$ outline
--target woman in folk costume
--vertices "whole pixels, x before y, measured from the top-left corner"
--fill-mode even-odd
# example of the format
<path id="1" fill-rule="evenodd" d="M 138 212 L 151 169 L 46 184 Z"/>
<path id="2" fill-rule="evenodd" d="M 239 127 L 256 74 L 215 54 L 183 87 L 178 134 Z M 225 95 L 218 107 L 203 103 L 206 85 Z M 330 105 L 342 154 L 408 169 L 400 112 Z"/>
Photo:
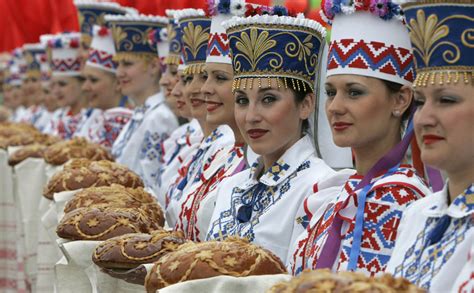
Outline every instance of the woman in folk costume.
<path id="1" fill-rule="evenodd" d="M 165 200 L 167 204 L 166 211 L 166 216 L 169 226 L 174 227 L 181 209 L 180 201 L 182 196 L 193 190 L 199 183 L 205 166 L 223 146 L 231 145 L 235 142 L 232 129 L 226 125 L 218 125 L 207 121 L 207 106 L 205 102 L 205 97 L 200 90 L 207 79 L 203 72 L 207 55 L 207 48 L 211 23 L 211 19 L 207 17 L 202 9 L 185 9 L 177 12 L 175 16 L 179 23 L 182 34 L 183 54 L 185 67 L 183 72 L 184 76 L 184 85 L 183 94 L 187 102 L 191 107 L 191 112 L 194 118 L 198 121 L 203 133 L 204 138 L 198 147 L 191 156 L 188 156 L 188 160 L 184 161 L 177 175 L 168 187 L 162 186 L 166 189 L 165 196 Z"/>
<path id="2" fill-rule="evenodd" d="M 42 131 L 50 124 L 51 116 L 44 106 L 44 101 L 45 97 L 43 89 L 43 83 L 49 82 L 50 74 L 50 70 L 46 54 L 46 44 L 36 43 L 38 44 L 25 44 L 23 47 L 23 53 L 27 66 L 26 73 L 23 82 L 23 91 L 25 98 L 32 104 L 27 110 L 28 115 L 23 118 L 23 121 L 34 125 L 38 130 Z"/>
<path id="3" fill-rule="evenodd" d="M 160 82 L 165 91 L 165 95 L 168 95 L 167 102 L 175 105 L 175 114 L 180 117 L 191 121 L 178 127 L 163 144 L 163 164 L 159 167 L 157 177 L 155 183 L 151 187 L 158 200 L 164 208 L 166 205 L 165 194 L 173 179 L 177 176 L 183 162 L 190 160 L 202 141 L 203 137 L 203 133 L 198 120 L 193 117 L 190 103 L 187 103 L 184 97 L 184 68 L 182 50 L 182 32 L 177 21 L 175 19 L 176 10 L 165 10 L 169 19 L 168 30 L 168 41 L 169 45 L 168 54 L 165 59 L 166 71 Z"/>
<path id="4" fill-rule="evenodd" d="M 295 247 L 289 256 L 289 268 L 294 275 L 305 269 L 327 268 L 338 271 L 353 270 L 372 276 L 381 273 L 385 270 L 393 250 L 401 217 L 406 207 L 430 192 L 424 181 L 410 165 L 401 164 L 412 135 L 411 123 L 402 141 L 401 134 L 406 117 L 410 115 L 410 106 L 412 102 L 412 85 L 414 74 L 413 56 L 407 29 L 404 25 L 401 8 L 390 1 L 363 3 L 359 2 L 344 4 L 328 1 L 322 4 L 322 12 L 332 23 L 331 41 L 329 50 L 327 76 L 325 87 L 327 96 L 326 111 L 330 123 L 335 144 L 342 147 L 351 147 L 354 154 L 356 171 L 320 210 L 311 210 L 313 215 L 306 230 L 294 243 Z M 322 190 L 312 195 L 315 199 L 326 191 Z"/>
<path id="5" fill-rule="evenodd" d="M 134 102 L 136 106 L 131 119 L 125 126 L 114 143 L 112 151 L 118 162 L 127 166 L 140 175 L 145 176 L 144 169 L 155 168 L 160 165 L 162 160 L 161 144 L 172 132 L 178 125 L 177 119 L 166 104 L 158 83 L 161 75 L 161 68 L 156 45 L 149 42 L 149 35 L 153 30 L 165 28 L 168 22 L 167 18 L 156 16 L 134 15 L 118 16 L 106 15 L 106 19 L 110 24 L 112 28 L 116 52 L 115 58 L 118 62 L 117 76 L 122 93 Z M 144 177 L 146 184 L 150 185 L 150 178 Z"/>
<path id="6" fill-rule="evenodd" d="M 86 119 L 92 113 L 86 107 L 86 102 L 81 89 L 83 80 L 81 76 L 81 63 L 78 49 L 80 40 L 80 33 L 63 33 L 52 36 L 45 36 L 43 40 L 47 43 L 51 51 L 51 59 L 50 63 L 52 72 L 51 85 L 51 92 L 55 97 L 61 110 L 57 118 L 52 120 L 52 134 L 57 135 L 64 139 L 70 139 L 76 131 L 82 119 Z"/>
<path id="7" fill-rule="evenodd" d="M 23 81 L 20 75 L 20 70 L 18 60 L 13 53 L 8 63 L 8 68 L 5 74 L 5 77 L 3 85 L 4 97 L 5 101 L 8 105 L 12 113 L 9 121 L 16 122 L 20 122 L 25 113 L 26 108 L 23 106 L 24 100 L 23 94 L 21 89 Z"/>
<path id="8" fill-rule="evenodd" d="M 231 51 L 234 74 L 233 88 L 235 101 L 235 116 L 237 124 L 245 140 L 255 153 L 259 155 L 251 164 L 250 168 L 223 181 L 218 187 L 216 204 L 206 239 L 222 239 L 234 235 L 243 237 L 272 251 L 285 262 L 292 233 L 296 213 L 304 198 L 312 192 L 314 183 L 336 173 L 327 164 L 316 156 L 311 136 L 307 134 L 308 128 L 308 118 L 312 115 L 315 105 L 314 83 L 320 62 L 320 55 L 325 37 L 325 30 L 319 23 L 302 17 L 276 16 L 265 15 L 245 18 L 235 18 L 225 23 Z"/>
<path id="9" fill-rule="evenodd" d="M 89 50 L 88 58 L 82 71 L 82 75 L 84 79 L 82 90 L 87 97 L 89 102 L 89 107 L 93 108 L 97 114 L 93 116 L 89 121 L 84 121 L 84 126 L 78 131 L 73 135 L 84 137 L 89 140 L 110 148 L 125 125 L 129 121 L 133 111 L 123 106 L 123 97 L 120 91 L 117 79 L 115 75 L 117 64 L 113 59 L 115 52 L 111 30 L 105 26 L 94 26 L 93 36 L 93 40 Z"/>
<path id="10" fill-rule="evenodd" d="M 216 125 L 226 125 L 231 128 L 234 138 L 234 143 L 224 146 L 214 154 L 206 163 L 198 183 L 195 188 L 188 190 L 179 203 L 180 211 L 177 224 L 175 229 L 184 231 L 187 238 L 194 241 L 200 241 L 205 239 L 217 196 L 216 188 L 224 178 L 234 175 L 247 168 L 244 152 L 245 141 L 237 125 L 234 114 L 235 102 L 232 90 L 233 72 L 229 49 L 229 42 L 222 22 L 228 20 L 233 16 L 249 15 L 257 5 L 247 4 L 242 1 L 223 1 L 210 1 L 209 8 L 212 18 L 207 53 L 206 64 L 204 70 L 206 81 L 201 88 L 207 105 L 207 122 Z"/>
<path id="11" fill-rule="evenodd" d="M 464 284 L 470 279 L 472 287 L 473 274 L 472 265 L 468 261 L 474 242 L 474 150 L 472 146 L 474 139 L 473 127 L 474 123 L 474 60 L 472 34 L 474 23 L 474 3 L 470 1 L 437 1 L 425 0 L 412 3 L 408 3 L 404 6 L 408 25 L 416 59 L 417 75 L 415 83 L 415 104 L 417 108 L 414 117 L 414 128 L 421 151 L 421 159 L 426 164 L 442 170 L 447 176 L 446 184 L 441 190 L 414 204 L 404 214 L 400 227 L 401 231 L 387 270 L 397 276 L 402 276 L 415 284 L 432 292 L 469 292 Z M 470 265 L 470 276 L 466 278 L 461 272 L 465 265 Z M 457 283 L 458 276 L 465 279 Z"/>

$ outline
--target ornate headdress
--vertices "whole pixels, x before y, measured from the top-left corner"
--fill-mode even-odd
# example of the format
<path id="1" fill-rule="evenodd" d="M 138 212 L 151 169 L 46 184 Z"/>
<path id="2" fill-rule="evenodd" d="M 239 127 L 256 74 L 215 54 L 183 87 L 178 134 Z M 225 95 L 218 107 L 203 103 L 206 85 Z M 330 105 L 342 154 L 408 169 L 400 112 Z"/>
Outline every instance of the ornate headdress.
<path id="1" fill-rule="evenodd" d="M 415 78 L 412 49 L 407 29 L 404 24 L 403 12 L 399 6 L 390 0 L 374 0 L 342 1 L 324 0 L 321 5 L 323 18 L 332 24 L 331 40 L 329 51 L 327 76 L 342 74 L 353 74 L 377 78 L 409 86 Z"/>
<path id="2" fill-rule="evenodd" d="M 255 4 L 248 3 L 244 0 L 209 0 L 209 11 L 212 17 L 212 21 L 210 29 L 210 35 L 208 43 L 207 56 L 206 62 L 211 62 L 228 64 L 232 64 L 232 60 L 230 54 L 228 37 L 222 23 L 229 20 L 234 16 L 244 16 L 246 17 L 265 14 L 272 15 L 288 15 L 286 8 L 278 6 L 272 7 L 263 6 Z"/>
<path id="3" fill-rule="evenodd" d="M 106 24 L 104 16 L 107 14 L 112 15 L 121 15 L 130 14 L 135 15 L 139 13 L 135 9 L 121 6 L 117 3 L 111 2 L 101 2 L 90 0 L 77 0 L 73 2 L 77 8 L 78 14 L 79 23 L 82 35 L 81 36 L 81 40 L 88 45 L 90 45 L 92 40 L 93 34 L 93 29 L 94 25 L 105 26 Z"/>
<path id="4" fill-rule="evenodd" d="M 5 79 L 5 84 L 9 85 L 10 86 L 18 86 L 22 85 L 23 80 L 23 76 L 21 68 L 23 66 L 24 61 L 22 52 L 23 52 L 22 48 L 15 48 L 11 53 L 11 57 L 8 63 L 7 69 L 8 68 Z"/>
<path id="5" fill-rule="evenodd" d="M 167 19 L 167 23 L 166 26 L 160 27 L 152 31 L 149 36 L 149 40 L 157 49 L 159 59 L 160 57 L 160 62 L 164 65 L 166 65 L 165 60 L 169 53 L 169 39 L 168 35 L 169 23 L 169 19 Z"/>
<path id="6" fill-rule="evenodd" d="M 204 9 L 184 9 L 176 12 L 175 17 L 178 20 L 180 28 L 183 34 L 182 36 L 183 52 L 184 62 L 186 66 L 184 70 L 185 74 L 192 73 L 200 73 L 203 71 L 206 60 L 206 55 L 211 23 L 211 19 L 205 15 Z"/>
<path id="7" fill-rule="evenodd" d="M 132 56 L 152 57 L 156 57 L 158 53 L 156 44 L 149 41 L 150 34 L 151 34 L 156 30 L 166 28 L 168 21 L 166 17 L 146 15 L 128 15 L 122 16 L 110 15 L 106 15 L 105 20 L 111 25 L 116 53 L 115 60 L 118 60 Z"/>
<path id="8" fill-rule="evenodd" d="M 182 58 L 182 33 L 178 21 L 174 18 L 178 10 L 166 10 L 165 12 L 169 19 L 168 30 L 167 28 L 168 36 L 168 41 L 169 47 L 168 52 L 168 56 L 165 58 L 164 63 L 170 65 L 179 65 L 183 63 Z"/>
<path id="9" fill-rule="evenodd" d="M 88 59 L 86 65 L 94 67 L 114 73 L 117 67 L 117 63 L 113 59 L 115 52 L 114 44 L 112 36 L 111 30 L 105 26 L 94 26 L 93 31 L 93 39 L 91 45 L 89 49 Z"/>
<path id="10" fill-rule="evenodd" d="M 57 35 L 44 37 L 42 43 L 46 39 L 47 44 L 51 51 L 51 59 L 50 64 L 52 72 L 52 76 L 80 76 L 81 62 L 79 53 L 80 37 L 80 33 L 63 33 Z"/>
<path id="11" fill-rule="evenodd" d="M 410 30 L 410 36 L 414 51 L 417 75 L 414 86 L 424 86 L 431 84 L 457 83 L 461 81 L 474 84 L 474 2 L 470 0 L 447 0 L 443 1 L 433 0 L 424 0 L 416 2 L 403 4 L 408 26 Z"/>
<path id="12" fill-rule="evenodd" d="M 258 78 L 258 87 L 266 80 L 270 86 L 271 79 L 275 79 L 278 86 L 291 87 L 297 91 L 309 89 L 313 90 L 321 58 L 321 52 L 325 39 L 325 29 L 317 22 L 303 17 L 275 16 L 264 15 L 244 18 L 236 17 L 224 23 L 229 40 L 234 74 L 233 90 L 240 88 L 253 87 L 253 78 Z"/>
<path id="13" fill-rule="evenodd" d="M 27 64 L 26 75 L 29 77 L 35 77 L 45 81 L 49 80 L 50 74 L 50 69 L 46 52 L 46 44 L 37 43 L 35 44 L 27 44 L 23 45 L 23 53 L 25 60 Z"/>

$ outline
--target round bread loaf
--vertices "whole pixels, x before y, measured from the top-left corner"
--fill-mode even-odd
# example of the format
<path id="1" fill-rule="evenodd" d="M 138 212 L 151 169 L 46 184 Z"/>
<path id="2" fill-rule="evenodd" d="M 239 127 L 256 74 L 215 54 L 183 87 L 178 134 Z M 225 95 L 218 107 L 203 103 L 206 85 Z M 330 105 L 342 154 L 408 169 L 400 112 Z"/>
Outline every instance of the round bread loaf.
<path id="1" fill-rule="evenodd" d="M 105 240 L 114 237 L 130 233 L 148 233 L 152 231 L 150 227 L 150 220 L 145 212 L 140 208 L 119 208 L 97 207 L 90 207 L 88 208 L 79 208 L 65 215 L 59 224 L 56 231 L 58 236 L 65 239 L 76 240 Z"/>
<path id="2" fill-rule="evenodd" d="M 86 158 L 92 160 L 108 160 L 112 161 L 114 159 L 109 152 L 103 147 L 97 144 L 88 142 L 85 138 L 74 138 L 67 141 L 63 141 L 56 143 L 52 145 L 45 151 L 44 158 L 46 162 L 52 165 L 61 165 L 65 163 L 69 160 L 75 158 Z"/>
<path id="3" fill-rule="evenodd" d="M 334 273 L 327 269 L 311 271 L 308 270 L 286 282 L 282 282 L 275 285 L 266 292 L 269 293 L 284 293 L 299 292 L 303 293 L 318 292 L 325 292 L 329 293 L 333 292 L 376 293 L 390 293 L 403 292 L 405 293 L 426 292 L 412 284 L 408 280 L 401 278 L 396 278 L 387 274 L 380 277 L 372 278 L 356 272 L 342 272 Z"/>
<path id="4" fill-rule="evenodd" d="M 142 208 L 145 212 L 151 221 L 152 228 L 158 228 L 163 227 L 165 219 L 163 211 L 153 196 L 148 193 L 142 188 L 129 188 L 116 184 L 112 184 L 111 186 L 91 187 L 78 192 L 74 196 L 65 206 L 64 212 L 68 213 L 78 208 L 85 207 L 100 207 L 133 208 Z"/>
<path id="5" fill-rule="evenodd" d="M 101 271 L 105 273 L 114 278 L 118 279 L 123 280 L 129 283 L 136 284 L 143 286 L 144 284 L 147 273 L 146 267 L 144 265 L 140 265 L 132 269 L 127 270 L 121 269 L 113 269 L 101 268 Z"/>
<path id="6" fill-rule="evenodd" d="M 77 160 L 77 159 L 70 162 L 60 171 L 54 174 L 48 182 L 43 191 L 43 195 L 49 199 L 53 199 L 54 193 L 92 187 L 109 186 L 113 184 L 116 184 L 132 188 L 144 187 L 143 182 L 137 174 L 120 164 L 108 161 L 91 161 L 83 159 Z"/>
<path id="7" fill-rule="evenodd" d="M 45 150 L 47 146 L 40 144 L 33 144 L 31 145 L 25 146 L 11 154 L 8 160 L 8 162 L 10 166 L 14 166 L 18 164 L 28 158 L 42 158 Z"/>
<path id="8" fill-rule="evenodd" d="M 182 245 L 175 252 L 171 252 L 163 256 L 154 265 L 152 269 L 147 275 L 145 285 L 147 292 L 154 292 L 169 285 L 189 280 L 201 279 L 224 275 L 239 277 L 254 275 L 277 274 L 286 273 L 285 267 L 277 256 L 265 249 L 250 243 L 246 240 L 238 238 L 231 237 L 223 241 L 213 241 L 197 243 L 189 242 Z"/>
<path id="9" fill-rule="evenodd" d="M 102 268 L 115 269 L 129 269 L 137 267 L 141 264 L 152 263 L 158 261 L 163 255 L 176 250 L 179 246 L 185 242 L 184 234 L 180 231 L 167 231 L 162 229 L 154 231 L 150 234 L 128 234 L 107 240 L 98 245 L 95 250 L 92 258 L 95 264 Z"/>

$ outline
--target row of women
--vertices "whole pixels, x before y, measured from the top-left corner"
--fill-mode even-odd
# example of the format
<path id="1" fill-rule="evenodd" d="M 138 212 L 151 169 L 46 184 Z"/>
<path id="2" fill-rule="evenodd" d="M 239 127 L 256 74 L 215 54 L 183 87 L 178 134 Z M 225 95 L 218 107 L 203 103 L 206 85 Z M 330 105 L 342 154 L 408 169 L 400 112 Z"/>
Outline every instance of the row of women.
<path id="1" fill-rule="evenodd" d="M 282 7 L 264 7 L 237 0 L 213 0 L 208 11 L 193 9 L 169 11 L 167 17 L 145 16 L 111 3 L 77 2 L 82 28 L 82 41 L 75 32 L 42 37 L 50 52 L 49 63 L 36 55 L 39 45 L 23 47 L 29 70 L 22 80 L 19 60 L 12 63 L 5 93 L 6 102 L 14 111 L 15 121 L 28 121 L 44 131 L 66 138 L 82 136 L 111 148 L 114 158 L 140 175 L 165 211 L 168 227 L 183 231 L 188 239 L 195 241 L 222 239 L 236 235 L 267 248 L 279 257 L 295 275 L 306 269 L 352 270 L 374 276 L 388 271 L 433 292 L 467 291 L 473 288 L 474 259 L 474 98 L 474 3 L 469 0 L 425 0 L 399 5 L 391 1 L 322 1 L 322 17 L 332 26 L 330 45 L 326 45 L 325 29 L 318 22 L 299 16 L 292 16 Z M 334 143 L 327 155 L 320 153 L 325 144 L 320 134 L 322 121 L 329 125 Z M 328 158 L 348 155 L 355 168 L 339 170 Z M 42 79 L 43 68 L 50 64 L 52 80 Z M 427 165 L 443 171 L 446 180 L 443 186 L 433 169 Z M 415 169 L 409 162 L 416 162 L 420 155 L 425 167 Z M 407 151 L 416 141 L 419 147 Z"/>

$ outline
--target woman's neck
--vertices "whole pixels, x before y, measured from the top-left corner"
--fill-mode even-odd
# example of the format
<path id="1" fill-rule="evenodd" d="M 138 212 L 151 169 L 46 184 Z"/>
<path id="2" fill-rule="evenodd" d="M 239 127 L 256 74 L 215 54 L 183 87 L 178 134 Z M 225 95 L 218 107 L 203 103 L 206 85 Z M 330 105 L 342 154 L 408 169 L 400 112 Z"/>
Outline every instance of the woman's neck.
<path id="1" fill-rule="evenodd" d="M 159 85 L 154 85 L 140 92 L 131 95 L 131 98 L 135 101 L 136 105 L 136 106 L 140 106 L 144 105 L 146 101 L 150 96 L 154 95 L 160 91 L 160 89 Z"/>
<path id="2" fill-rule="evenodd" d="M 70 105 L 70 111 L 72 115 L 75 115 L 79 113 L 83 107 L 83 103 L 82 103 L 79 101 L 77 102 L 72 105 Z"/>
<path id="3" fill-rule="evenodd" d="M 448 172 L 447 175 L 449 179 L 448 183 L 448 187 L 450 202 L 453 202 L 455 198 L 459 195 L 464 192 L 467 187 L 474 183 L 474 166 L 470 166 L 461 170 L 457 172 Z"/>
<path id="4" fill-rule="evenodd" d="M 240 131 L 240 130 L 234 120 L 234 121 L 228 124 L 228 125 L 232 130 L 234 134 L 235 142 L 237 144 L 244 144 L 246 143 Z"/>
<path id="5" fill-rule="evenodd" d="M 399 136 L 393 135 L 382 141 L 370 143 L 366 146 L 363 147 L 353 148 L 357 173 L 357 174 L 365 176 L 374 165 L 396 145 L 400 140 Z"/>

